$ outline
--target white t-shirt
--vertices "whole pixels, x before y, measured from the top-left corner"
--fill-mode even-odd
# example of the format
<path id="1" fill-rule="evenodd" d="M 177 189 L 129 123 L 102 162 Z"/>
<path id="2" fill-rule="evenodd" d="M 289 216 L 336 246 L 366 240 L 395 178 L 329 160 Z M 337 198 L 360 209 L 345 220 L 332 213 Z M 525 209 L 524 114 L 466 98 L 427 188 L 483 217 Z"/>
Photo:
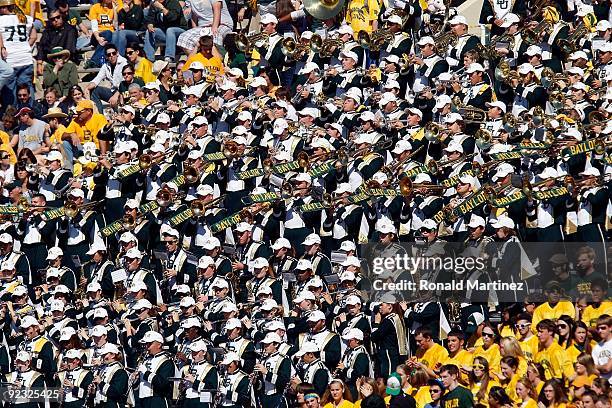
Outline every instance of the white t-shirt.
<path id="1" fill-rule="evenodd" d="M 612 339 L 605 342 L 600 342 L 594 347 L 592 352 L 592 356 L 596 365 L 603 365 L 607 363 L 612 357 Z M 612 372 L 607 372 L 609 373 L 601 374 L 601 377 L 608 379 L 609 383 L 612 383 Z"/>
<path id="2" fill-rule="evenodd" d="M 197 23 L 198 27 L 208 27 L 212 25 L 213 21 L 213 11 L 212 7 L 214 3 L 218 2 L 222 3 L 220 24 L 233 28 L 233 21 L 226 4 L 225 0 L 191 0 L 186 3 L 191 7 L 192 13 L 198 18 Z"/>
<path id="3" fill-rule="evenodd" d="M 7 52 L 7 58 L 6 62 L 13 67 L 20 67 L 34 64 L 33 63 L 32 48 L 28 42 L 33 23 L 32 17 L 26 15 L 26 23 L 20 22 L 19 18 L 15 15 L 0 15 L 0 29 Z"/>

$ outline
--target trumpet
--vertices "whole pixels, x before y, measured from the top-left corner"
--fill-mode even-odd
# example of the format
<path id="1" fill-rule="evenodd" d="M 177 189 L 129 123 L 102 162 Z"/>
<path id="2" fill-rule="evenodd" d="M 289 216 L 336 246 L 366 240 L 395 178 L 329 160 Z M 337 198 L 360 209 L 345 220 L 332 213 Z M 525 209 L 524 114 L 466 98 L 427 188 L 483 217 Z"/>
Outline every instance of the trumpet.
<path id="1" fill-rule="evenodd" d="M 47 169 L 45 167 L 38 164 L 32 163 L 27 163 L 25 167 L 27 172 L 39 176 L 45 176 L 49 173 Z"/>
<path id="2" fill-rule="evenodd" d="M 583 178 L 576 180 L 572 176 L 567 176 L 564 180 L 565 185 L 568 190 L 571 194 L 575 196 L 579 194 L 583 188 L 589 188 L 602 185 L 610 180 L 610 174 L 606 174 L 602 176 L 584 176 Z M 594 184 L 588 185 L 592 180 L 596 180 Z"/>
<path id="3" fill-rule="evenodd" d="M 269 210 L 272 206 L 272 202 L 265 202 L 261 203 L 257 203 L 247 208 L 240 210 L 238 214 L 239 214 L 241 221 L 244 221 L 250 224 L 252 224 L 256 215 L 263 211 L 265 212 Z"/>
<path id="4" fill-rule="evenodd" d="M 475 161 L 472 162 L 472 171 L 477 178 L 479 178 L 487 172 L 493 167 L 497 166 L 497 165 L 503 161 L 499 160 L 494 160 L 483 164 L 481 164 Z"/>
<path id="5" fill-rule="evenodd" d="M 121 219 L 121 223 L 122 229 L 126 231 L 130 231 L 134 229 L 145 217 L 145 215 L 141 214 L 139 214 L 135 217 L 129 214 L 125 214 Z"/>
<path id="6" fill-rule="evenodd" d="M 217 198 L 207 202 L 197 199 L 190 202 L 190 208 L 192 212 L 192 216 L 197 218 L 204 215 L 205 211 L 211 208 L 216 207 L 225 199 L 225 195 L 224 195 Z"/>
<path id="7" fill-rule="evenodd" d="M 262 41 L 268 41 L 269 37 L 269 34 L 262 32 L 258 33 L 247 36 L 244 34 L 238 34 L 235 40 L 236 46 L 238 50 L 245 53 L 249 53 L 256 43 Z"/>
<path id="8" fill-rule="evenodd" d="M 508 133 L 511 134 L 515 131 L 519 122 L 519 119 L 513 114 L 509 112 L 503 116 L 503 117 L 502 121 L 504 130 Z"/>
<path id="9" fill-rule="evenodd" d="M 310 50 L 310 44 L 297 43 L 293 38 L 289 37 L 282 40 L 282 45 L 281 49 L 284 55 L 293 59 L 299 59 L 300 56 Z"/>
<path id="10" fill-rule="evenodd" d="M 161 129 L 155 125 L 149 125 L 141 124 L 136 126 L 137 129 L 142 133 L 148 136 L 154 136 L 157 131 Z"/>
<path id="11" fill-rule="evenodd" d="M 395 160 L 390 164 L 382 167 L 380 171 L 386 173 L 390 179 L 393 179 L 402 168 L 405 163 L 410 160 L 424 148 L 424 145 L 420 145 L 416 150 L 412 152 L 403 159 L 401 160 Z"/>
<path id="12" fill-rule="evenodd" d="M 427 162 L 428 171 L 433 175 L 437 175 L 440 174 L 442 169 L 447 167 L 464 161 L 464 160 L 473 158 L 477 153 L 472 153 L 465 156 L 462 155 L 458 158 L 453 160 L 449 159 L 443 161 L 437 162 L 436 160 L 432 159 Z"/>
<path id="13" fill-rule="evenodd" d="M 542 71 L 540 79 L 540 82 L 543 87 L 548 88 L 554 83 L 557 83 L 561 81 L 568 82 L 569 78 L 567 74 L 560 73 L 556 73 L 549 67 L 545 67 Z M 562 88 L 560 84 L 556 85 Z"/>

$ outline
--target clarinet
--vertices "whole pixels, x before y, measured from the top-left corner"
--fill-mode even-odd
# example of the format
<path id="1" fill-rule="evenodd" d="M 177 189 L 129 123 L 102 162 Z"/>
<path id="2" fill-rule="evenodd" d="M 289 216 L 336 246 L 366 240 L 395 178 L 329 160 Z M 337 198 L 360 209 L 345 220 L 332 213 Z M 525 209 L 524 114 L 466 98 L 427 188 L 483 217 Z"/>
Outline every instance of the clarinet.
<path id="1" fill-rule="evenodd" d="M 343 370 L 337 367 L 333 372 L 332 374 L 332 378 L 335 379 L 340 379 L 340 376 Z M 344 360 L 352 351 L 353 350 L 348 347 L 347 347 L 344 352 L 340 360 L 340 362 L 341 364 Z"/>

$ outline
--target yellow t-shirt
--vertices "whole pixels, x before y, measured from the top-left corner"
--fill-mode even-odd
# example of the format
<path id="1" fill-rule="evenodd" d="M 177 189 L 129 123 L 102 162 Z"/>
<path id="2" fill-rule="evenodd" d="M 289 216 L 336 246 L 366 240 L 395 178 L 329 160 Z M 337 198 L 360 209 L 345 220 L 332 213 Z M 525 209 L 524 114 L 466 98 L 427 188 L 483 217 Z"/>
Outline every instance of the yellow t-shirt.
<path id="1" fill-rule="evenodd" d="M 513 330 L 511 326 L 505 325 L 502 329 L 500 333 L 500 337 L 516 337 L 516 333 Z"/>
<path id="2" fill-rule="evenodd" d="M 98 32 L 107 31 L 115 31 L 113 23 L 115 12 L 113 8 L 108 8 L 103 6 L 99 3 L 95 3 L 97 4 L 92 5 L 89 11 L 89 21 L 96 21 L 98 25 Z M 123 5 L 118 5 L 119 9 Z"/>
<path id="3" fill-rule="evenodd" d="M 552 343 L 550 347 L 538 351 L 535 356 L 534 361 L 541 364 L 545 371 L 545 376 L 546 380 L 553 378 L 561 379 L 564 375 L 566 379 L 572 375 L 574 370 L 565 350 L 561 346 L 556 343 Z"/>
<path id="4" fill-rule="evenodd" d="M 518 404 L 517 403 L 517 407 L 522 408 L 536 408 L 538 407 L 537 403 L 534 399 L 530 398 L 524 406 L 522 402 Z M 543 385 L 543 382 L 542 383 Z"/>
<path id="5" fill-rule="evenodd" d="M 585 386 L 590 387 L 595 379 L 598 378 L 596 374 L 593 374 L 589 375 L 582 375 L 578 376 L 572 381 L 571 386 L 575 388 L 580 388 Z"/>
<path id="6" fill-rule="evenodd" d="M 32 3 L 34 3 L 34 19 L 44 22 L 44 19 L 42 11 L 41 4 L 40 0 L 18 0 L 16 3 L 17 5 L 23 12 L 26 16 L 31 16 L 32 8 Z"/>
<path id="7" fill-rule="evenodd" d="M 378 15 L 380 11 L 380 3 L 376 0 L 353 0 L 348 4 L 346 16 L 346 22 L 352 27 L 356 40 L 358 35 L 359 31 L 363 30 L 369 33 L 373 30 L 372 23 L 378 19 Z"/>
<path id="8" fill-rule="evenodd" d="M 473 359 L 472 353 L 466 350 L 461 350 L 453 357 L 449 356 L 441 363 L 444 365 L 450 364 L 455 365 L 459 368 L 466 366 L 471 366 Z M 467 382 L 469 376 L 465 372 L 460 370 L 461 379 Z"/>
<path id="9" fill-rule="evenodd" d="M 353 403 L 346 400 L 344 400 L 337 406 L 333 406 L 335 405 L 331 402 L 327 403 L 324 407 L 325 408 L 353 408 L 354 406 L 354 404 Z"/>
<path id="10" fill-rule="evenodd" d="M 58 127 L 50 137 L 50 142 L 51 144 L 62 143 L 62 135 L 66 132 L 66 128 L 64 125 L 60 124 Z"/>
<path id="11" fill-rule="evenodd" d="M 134 76 L 142 79 L 145 84 L 150 82 L 154 82 L 158 79 L 153 75 L 152 71 L 153 63 L 146 58 L 141 58 L 136 66 Z"/>
<path id="12" fill-rule="evenodd" d="M 192 63 L 197 61 L 201 62 L 205 69 L 204 74 L 206 81 L 210 83 L 214 83 L 216 75 L 224 75 L 224 70 L 222 60 L 218 57 L 214 56 L 209 59 L 205 57 L 200 53 L 196 53 L 188 58 L 183 66 L 182 71 L 188 70 Z"/>
<path id="13" fill-rule="evenodd" d="M 515 404 L 516 405 L 520 404 L 520 399 L 516 393 L 516 385 L 518 381 L 521 377 L 518 373 L 515 373 L 512 377 L 509 382 L 502 385 L 505 390 L 506 390 L 507 394 L 510 398 Z"/>
<path id="14" fill-rule="evenodd" d="M 534 357 L 538 350 L 538 343 L 539 345 L 538 338 L 534 335 L 523 341 L 519 340 L 520 346 L 527 360 L 528 361 L 532 361 Z"/>
<path id="15" fill-rule="evenodd" d="M 556 304 L 554 308 L 550 306 L 549 302 L 544 303 L 536 308 L 533 315 L 532 320 L 531 330 L 535 333 L 537 332 L 537 324 L 541 321 L 545 319 L 550 319 L 554 320 L 558 319 L 561 315 L 567 315 L 574 319 L 575 317 L 575 307 L 571 302 L 567 301 L 561 301 Z"/>
<path id="16" fill-rule="evenodd" d="M 470 387 L 470 391 L 471 391 L 474 397 L 474 405 L 480 404 L 486 407 L 490 406 L 488 405 L 488 396 L 490 389 L 494 386 L 501 386 L 498 382 L 490 378 L 487 385 L 487 390 L 483 398 L 478 398 L 477 395 L 481 388 L 481 383 L 476 383 Z"/>
<path id="17" fill-rule="evenodd" d="M 66 130 L 65 133 L 75 133 L 79 138 L 82 144 L 89 141 L 93 141 L 98 149 L 99 147 L 98 134 L 101 129 L 108 123 L 104 115 L 98 113 L 94 113 L 91 119 L 83 127 L 74 121 L 71 121 Z"/>
<path id="18" fill-rule="evenodd" d="M 593 328 L 596 326 L 597 320 L 602 314 L 612 315 L 612 302 L 604 301 L 598 308 L 594 308 L 593 305 L 590 305 L 585 308 L 582 314 L 581 319 L 586 325 Z"/>
<path id="19" fill-rule="evenodd" d="M 414 387 L 410 386 L 408 389 L 404 390 L 406 394 L 410 395 L 414 398 L 416 402 L 417 408 L 423 408 L 424 406 L 432 401 L 431 396 L 429 392 L 429 386 Z"/>
<path id="20" fill-rule="evenodd" d="M 432 370 L 435 369 L 438 363 L 443 364 L 444 360 L 448 358 L 448 351 L 442 346 L 436 343 L 434 343 L 432 347 L 423 352 L 423 349 L 418 349 L 416 353 L 417 360 L 425 365 Z"/>
<path id="21" fill-rule="evenodd" d="M 489 369 L 490 373 L 496 373 L 500 371 L 501 354 L 500 353 L 499 346 L 496 344 L 492 344 L 489 348 L 485 350 L 483 346 L 477 347 L 474 352 L 473 355 L 474 358 L 478 357 L 482 357 L 486 359 L 489 364 Z"/>
<path id="22" fill-rule="evenodd" d="M 17 158 L 15 153 L 13 149 L 10 144 L 10 139 L 9 135 L 5 132 L 4 131 L 0 131 L 0 150 L 2 150 L 8 153 L 10 158 L 9 159 L 9 160 L 11 164 L 15 164 L 17 162 Z"/>

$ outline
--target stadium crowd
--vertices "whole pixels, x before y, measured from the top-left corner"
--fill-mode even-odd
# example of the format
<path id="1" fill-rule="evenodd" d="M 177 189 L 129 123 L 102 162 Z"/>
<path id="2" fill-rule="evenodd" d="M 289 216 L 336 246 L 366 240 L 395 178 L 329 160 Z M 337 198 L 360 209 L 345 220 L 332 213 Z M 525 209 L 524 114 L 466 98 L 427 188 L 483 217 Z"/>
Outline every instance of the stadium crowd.
<path id="1" fill-rule="evenodd" d="M 0 0 L 0 144 L 0 393 L 5 407 L 121 407 L 408 408 L 610 408 L 612 393 L 612 305 L 609 301 L 608 241 L 612 228 L 610 195 L 612 112 L 612 11 L 608 0 L 484 0 L 478 23 L 457 12 L 458 2 L 435 0 L 104 0 L 85 6 L 70 0 Z M 442 269 L 431 271 L 445 280 L 536 282 L 544 293 L 526 290 L 509 303 L 488 292 L 486 302 L 465 291 L 443 300 L 430 291 L 417 299 L 390 292 L 375 297 L 365 248 L 377 255 L 436 256 L 439 244 L 456 256 L 486 259 L 487 271 Z M 58 389 L 59 398 L 45 402 L 17 390 Z"/>

